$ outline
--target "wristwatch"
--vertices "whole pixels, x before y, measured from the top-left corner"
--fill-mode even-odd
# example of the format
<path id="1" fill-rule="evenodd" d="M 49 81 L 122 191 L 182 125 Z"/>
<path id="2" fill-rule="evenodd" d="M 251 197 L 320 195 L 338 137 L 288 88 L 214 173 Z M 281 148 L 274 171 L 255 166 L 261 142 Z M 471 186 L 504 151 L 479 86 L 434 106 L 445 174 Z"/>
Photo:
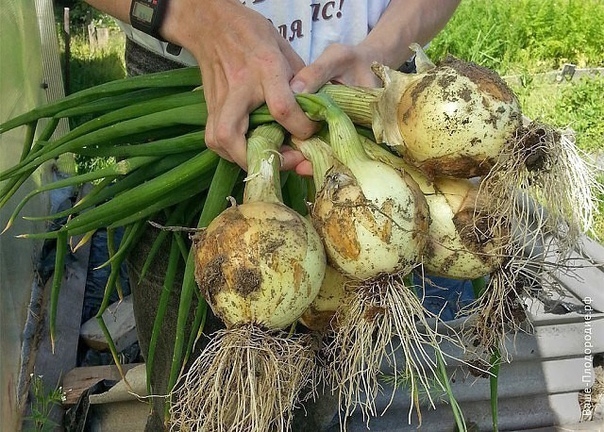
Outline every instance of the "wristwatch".
<path id="1" fill-rule="evenodd" d="M 166 41 L 159 33 L 164 17 L 168 0 L 132 0 L 130 11 L 130 20 L 132 27 L 152 36 L 161 41 Z"/>

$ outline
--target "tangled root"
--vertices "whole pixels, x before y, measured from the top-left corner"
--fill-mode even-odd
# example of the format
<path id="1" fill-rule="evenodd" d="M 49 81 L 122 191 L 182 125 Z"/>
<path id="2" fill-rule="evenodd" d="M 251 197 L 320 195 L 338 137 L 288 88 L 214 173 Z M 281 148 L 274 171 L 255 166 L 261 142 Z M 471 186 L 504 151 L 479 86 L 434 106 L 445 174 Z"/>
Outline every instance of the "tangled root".
<path id="1" fill-rule="evenodd" d="M 481 183 L 481 192 L 492 209 L 491 213 L 502 215 L 507 218 L 522 221 L 531 219 L 535 229 L 545 236 L 551 235 L 558 239 L 560 247 L 568 252 L 575 246 L 580 235 L 593 229 L 594 216 L 598 210 L 598 203 L 595 198 L 597 191 L 603 191 L 596 178 L 596 169 L 575 145 L 573 134 L 567 131 L 561 131 L 542 123 L 531 122 L 517 132 L 516 136 L 502 152 L 498 161 Z"/>
<path id="2" fill-rule="evenodd" d="M 358 408 L 368 424 L 370 417 L 377 415 L 375 401 L 379 393 L 384 390 L 380 382 L 381 367 L 387 365 L 392 371 L 391 382 L 397 382 L 399 377 L 409 383 L 412 401 L 408 416 L 410 423 L 414 406 L 421 420 L 418 394 L 431 394 L 430 389 L 434 384 L 436 375 L 436 358 L 433 354 L 443 340 L 450 337 L 438 333 L 436 328 L 428 324 L 428 318 L 438 317 L 426 310 L 412 288 L 406 285 L 401 276 L 389 275 L 375 280 L 362 282 L 356 290 L 352 290 L 337 314 L 338 327 L 328 348 L 329 354 L 335 365 L 342 417 L 341 422 L 345 428 L 345 419 Z M 397 360 L 396 353 L 399 349 L 404 358 Z"/>
<path id="3" fill-rule="evenodd" d="M 292 418 L 293 410 L 303 398 L 301 390 L 312 387 L 312 378 L 314 355 L 308 335 L 289 335 L 280 331 L 264 331 L 253 325 L 246 325 L 217 332 L 212 340 L 181 379 L 172 395 L 171 416 L 171 431 L 230 431 L 288 431 Z"/>
<path id="4" fill-rule="evenodd" d="M 469 343 L 471 352 L 478 358 L 482 357 L 486 361 L 496 350 L 504 361 L 510 362 L 511 358 L 506 342 L 514 339 L 518 332 L 532 332 L 532 325 L 528 311 L 527 300 L 540 298 L 545 290 L 551 291 L 556 290 L 556 286 L 546 277 L 560 268 L 561 264 L 557 263 L 547 263 L 540 257 L 522 257 L 518 253 L 495 272 L 491 274 L 483 293 L 471 304 L 460 313 L 469 316 L 462 330 L 462 338 Z"/>

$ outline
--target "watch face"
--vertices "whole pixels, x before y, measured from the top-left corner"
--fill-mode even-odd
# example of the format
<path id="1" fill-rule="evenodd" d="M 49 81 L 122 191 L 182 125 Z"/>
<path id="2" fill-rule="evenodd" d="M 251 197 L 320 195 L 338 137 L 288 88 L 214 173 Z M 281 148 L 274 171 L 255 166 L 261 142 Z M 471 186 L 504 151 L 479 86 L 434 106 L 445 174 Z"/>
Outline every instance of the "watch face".
<path id="1" fill-rule="evenodd" d="M 151 23 L 153 16 L 154 9 L 144 4 L 136 1 L 132 10 L 132 15 L 136 18 L 147 23 Z"/>

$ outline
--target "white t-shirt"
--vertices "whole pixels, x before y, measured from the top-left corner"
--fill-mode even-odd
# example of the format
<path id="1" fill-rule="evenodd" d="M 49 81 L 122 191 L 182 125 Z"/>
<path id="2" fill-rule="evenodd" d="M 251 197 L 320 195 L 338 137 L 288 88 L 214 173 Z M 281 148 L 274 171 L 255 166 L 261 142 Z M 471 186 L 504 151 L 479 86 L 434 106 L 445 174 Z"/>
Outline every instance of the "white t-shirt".
<path id="1" fill-rule="evenodd" d="M 351 45 L 355 45 L 362 41 L 370 30 L 374 27 L 388 5 L 390 0 L 240 0 L 243 4 L 267 17 L 307 64 L 315 60 L 329 44 L 336 42 Z M 159 41 L 131 27 L 121 23 L 126 35 L 137 43 L 163 56 L 187 65 L 195 65 L 196 61 L 190 53 L 183 49 L 178 55 L 171 54 L 166 50 L 167 44 Z M 230 31 L 227 27 L 222 31 Z"/>

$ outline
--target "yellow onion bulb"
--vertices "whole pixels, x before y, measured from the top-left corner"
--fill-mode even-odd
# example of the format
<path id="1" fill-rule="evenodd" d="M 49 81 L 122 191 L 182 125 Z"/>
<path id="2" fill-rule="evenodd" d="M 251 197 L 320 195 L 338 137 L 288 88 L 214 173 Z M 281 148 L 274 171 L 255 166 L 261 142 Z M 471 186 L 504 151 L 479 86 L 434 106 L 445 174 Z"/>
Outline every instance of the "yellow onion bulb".
<path id="1" fill-rule="evenodd" d="M 494 226 L 499 223 L 476 200 L 479 187 L 464 179 L 436 179 L 434 186 L 436 193 L 426 196 L 431 216 L 428 239 L 423 262 L 425 271 L 429 274 L 459 279 L 474 279 L 488 275 L 500 269 L 505 260 L 505 247 L 509 239 L 509 234 L 505 226 Z"/>
<path id="2" fill-rule="evenodd" d="M 319 292 L 325 271 L 325 255 L 321 240 L 312 226 L 304 217 L 280 203 L 251 202 L 231 207 L 223 212 L 202 232 L 195 239 L 196 281 L 215 314 L 223 320 L 228 327 L 243 323 L 254 323 L 271 329 L 284 328 L 297 320 Z"/>
<path id="3" fill-rule="evenodd" d="M 369 160 L 356 160 L 347 167 L 336 162 L 324 178 L 323 186 L 317 194 L 312 209 L 312 218 L 315 226 L 323 240 L 330 263 L 335 267 L 353 278 L 364 280 L 376 277 L 383 274 L 409 273 L 420 261 L 426 241 L 425 235 L 428 225 L 428 208 L 424 197 L 413 179 L 383 163 Z"/>
<path id="4" fill-rule="evenodd" d="M 374 64 L 373 71 L 382 79 L 384 90 L 377 99 L 374 106 L 373 129 L 378 142 L 386 143 L 430 178 L 441 176 L 468 178 L 487 174 L 494 165 L 500 153 L 508 141 L 514 139 L 514 133 L 522 126 L 522 116 L 517 97 L 497 73 L 481 66 L 451 57 L 435 67 L 418 45 L 414 44 L 418 74 L 407 74 L 392 70 L 385 66 Z"/>

